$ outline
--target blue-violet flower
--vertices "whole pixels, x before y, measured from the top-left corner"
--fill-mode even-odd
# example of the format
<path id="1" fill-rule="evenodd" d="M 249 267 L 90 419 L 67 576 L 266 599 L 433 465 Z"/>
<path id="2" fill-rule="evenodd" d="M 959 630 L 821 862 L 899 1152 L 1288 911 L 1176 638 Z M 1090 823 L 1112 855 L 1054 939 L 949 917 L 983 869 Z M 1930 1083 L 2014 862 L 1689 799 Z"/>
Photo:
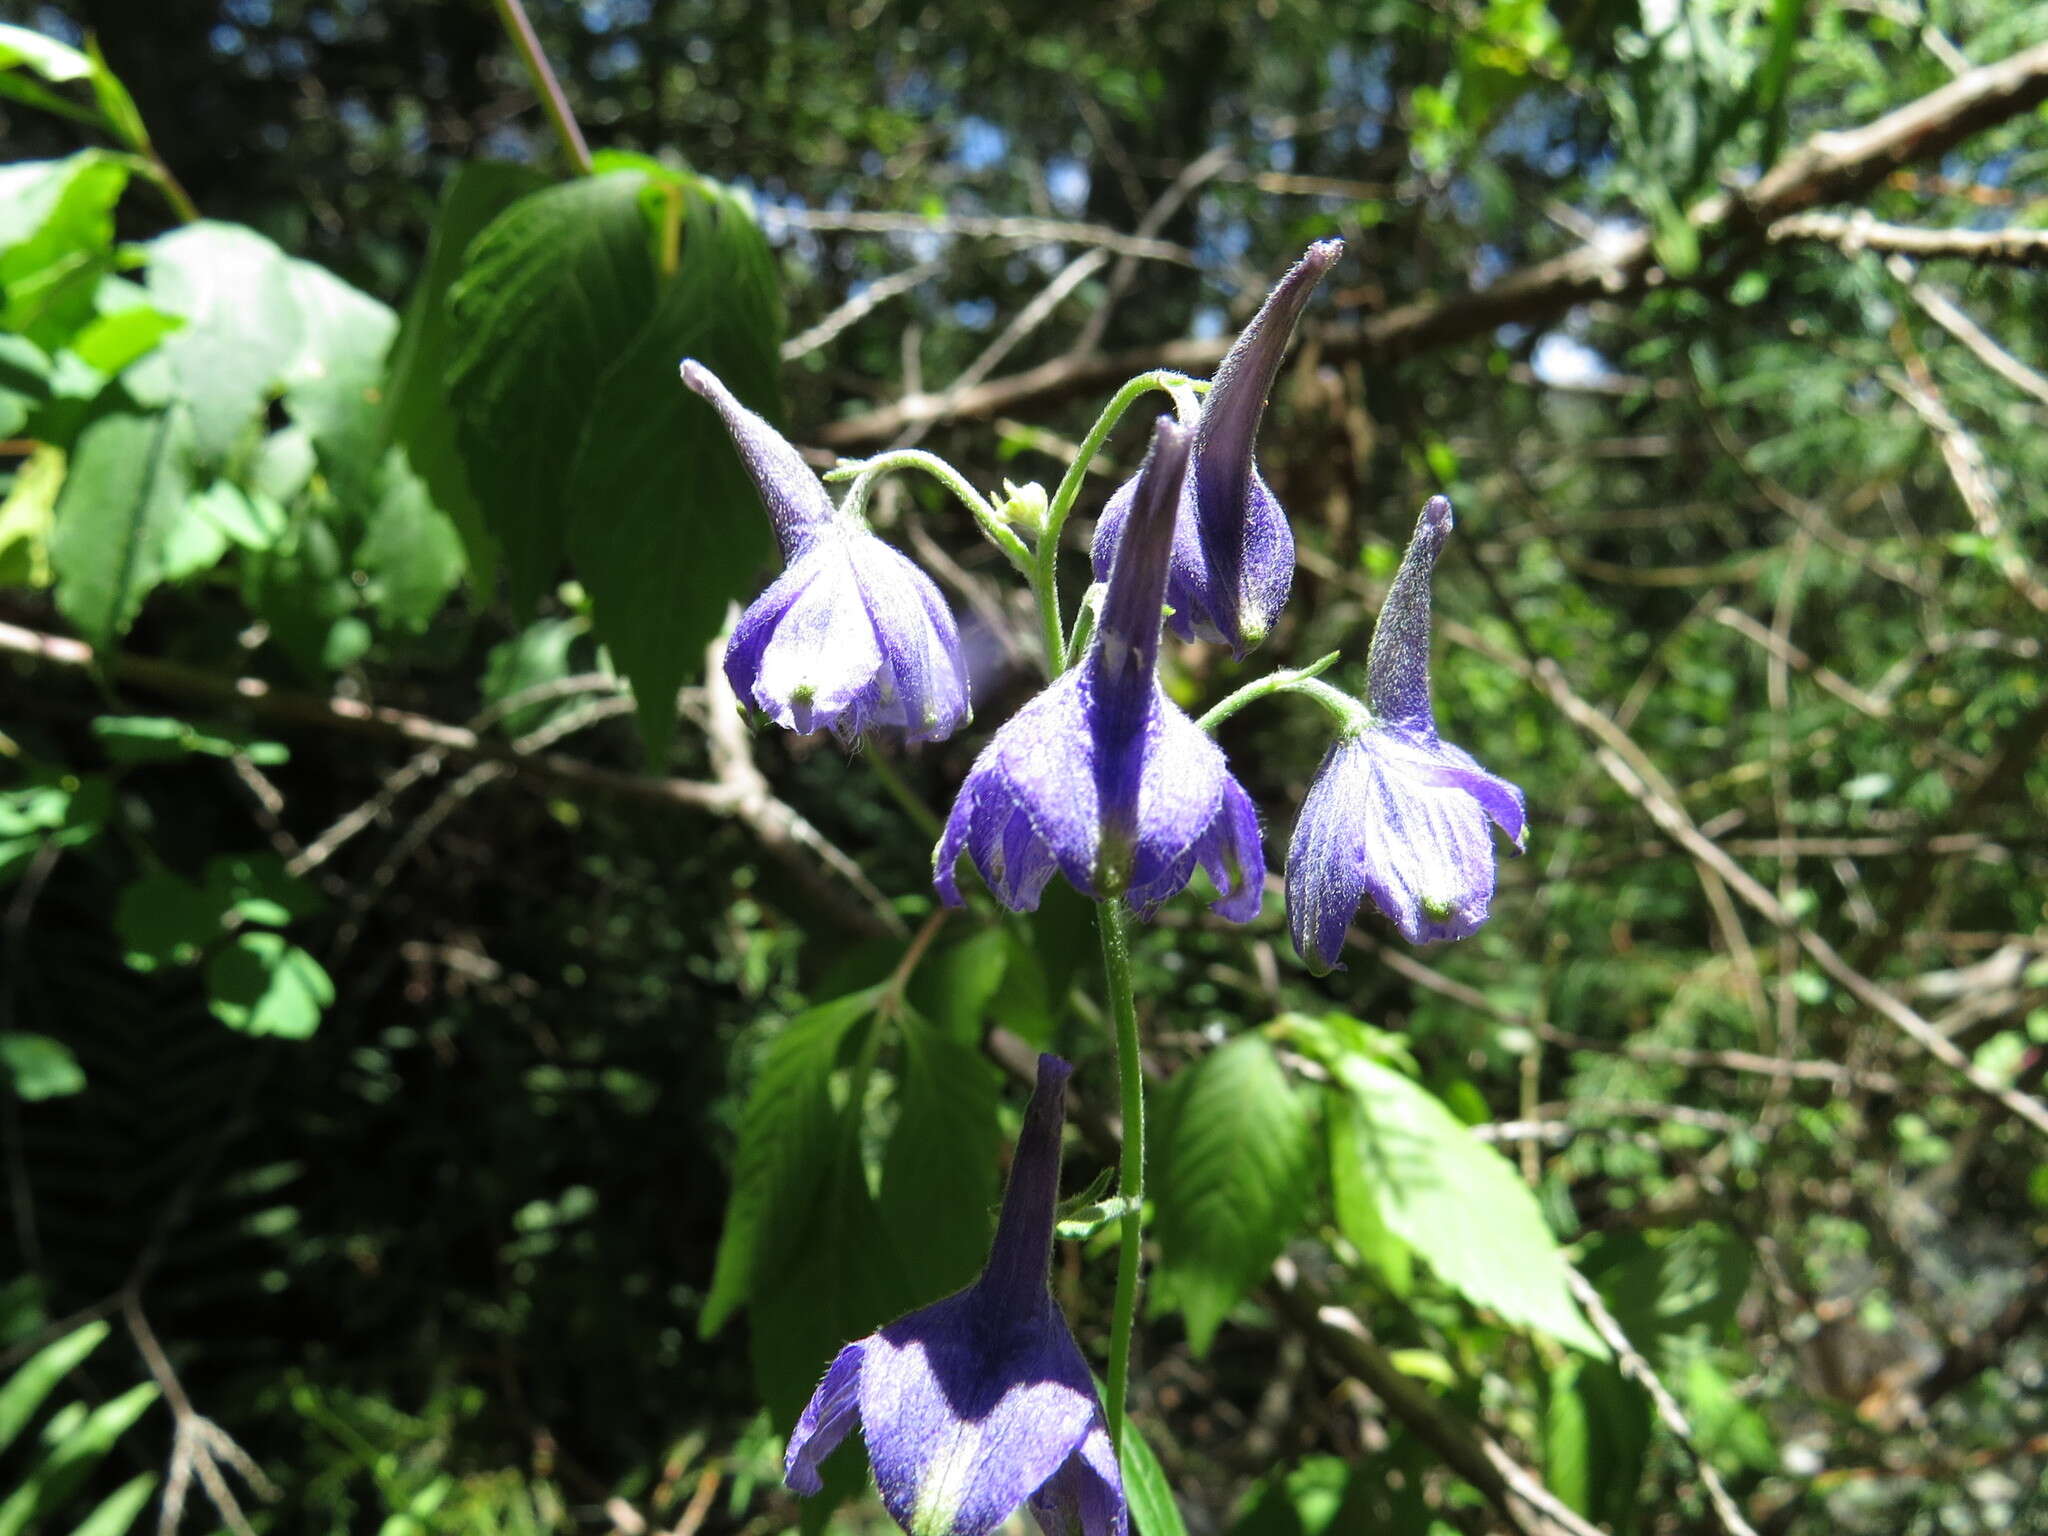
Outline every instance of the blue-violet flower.
<path id="1" fill-rule="evenodd" d="M 999 901 L 1011 910 L 1032 911 L 1055 871 L 1093 899 L 1125 897 L 1142 916 L 1186 886 L 1199 863 L 1220 892 L 1213 910 L 1234 921 L 1249 921 L 1260 905 L 1265 869 L 1255 809 L 1214 742 L 1166 695 L 1156 672 L 1177 499 L 1189 446 L 1188 430 L 1162 417 L 1144 465 L 1088 649 L 1076 663 L 1002 726 L 963 781 L 935 854 L 935 885 L 946 904 L 960 905 L 954 865 L 965 851 Z"/>
<path id="2" fill-rule="evenodd" d="M 1299 316 L 1315 287 L 1341 254 L 1342 240 L 1316 242 L 1281 280 L 1223 360 L 1194 422 L 1194 444 L 1180 499 L 1167 601 L 1174 610 L 1172 622 L 1181 638 L 1227 642 L 1239 659 L 1265 638 L 1289 595 L 1296 558 L 1288 517 L 1259 474 L 1253 456 L 1254 441 L 1270 391 Z M 1091 555 L 1097 580 L 1106 580 L 1137 488 L 1133 479 L 1112 495 L 1097 524 Z"/>
<path id="3" fill-rule="evenodd" d="M 1343 733 L 1330 749 L 1309 788 L 1288 854 L 1285 885 L 1293 942 L 1304 960 L 1319 973 L 1335 968 L 1351 918 L 1367 896 L 1409 942 L 1463 938 L 1485 923 L 1496 880 L 1489 819 L 1521 850 L 1527 828 L 1522 790 L 1482 769 L 1471 755 L 1439 738 L 1432 713 L 1429 678 L 1431 574 L 1454 519 L 1450 502 L 1439 495 L 1428 500 L 1381 611 L 1367 658 L 1369 711 L 1328 691 L 1351 710 Z"/>
<path id="4" fill-rule="evenodd" d="M 933 582 L 908 559 L 872 534 L 858 516 L 842 515 L 791 444 L 744 405 L 701 362 L 683 362 L 683 381 L 718 411 L 760 493 L 782 549 L 786 570 L 741 616 L 728 645 L 724 666 L 737 698 L 799 734 L 827 728 L 848 745 L 875 728 L 899 729 L 907 742 L 934 741 L 949 736 L 970 720 L 966 666 L 955 620 Z"/>
<path id="5" fill-rule="evenodd" d="M 821 1461 L 860 1423 L 880 1495 L 889 1512 L 910 1536 L 986 1536 L 1026 1502 L 1048 1536 L 1126 1536 L 1128 1515 L 1121 1477 L 1089 1368 L 1049 1291 L 1048 1273 L 1058 1188 L 1068 1063 L 1043 1054 L 1025 1117 L 987 1266 L 974 1284 L 846 1346 L 833 1361 L 787 1444 L 784 1480 L 800 1495 L 819 1491 Z"/>

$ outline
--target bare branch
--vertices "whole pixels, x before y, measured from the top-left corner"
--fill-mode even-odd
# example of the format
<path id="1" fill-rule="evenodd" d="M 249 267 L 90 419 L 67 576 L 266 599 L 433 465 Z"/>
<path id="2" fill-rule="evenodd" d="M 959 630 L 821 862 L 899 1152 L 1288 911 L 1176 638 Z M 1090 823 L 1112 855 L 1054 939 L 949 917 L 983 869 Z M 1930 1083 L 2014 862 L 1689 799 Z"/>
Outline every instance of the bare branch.
<path id="1" fill-rule="evenodd" d="M 1766 232 L 1773 243 L 1811 242 L 1832 245 L 1850 257 L 1868 251 L 1930 259 L 1960 259 L 1974 262 L 2024 266 L 2048 266 L 2048 230 L 2014 229 L 1987 231 L 1948 229 L 1926 229 L 1879 222 L 1865 211 L 1847 216 L 1823 213 L 1797 214 L 1775 221 Z"/>

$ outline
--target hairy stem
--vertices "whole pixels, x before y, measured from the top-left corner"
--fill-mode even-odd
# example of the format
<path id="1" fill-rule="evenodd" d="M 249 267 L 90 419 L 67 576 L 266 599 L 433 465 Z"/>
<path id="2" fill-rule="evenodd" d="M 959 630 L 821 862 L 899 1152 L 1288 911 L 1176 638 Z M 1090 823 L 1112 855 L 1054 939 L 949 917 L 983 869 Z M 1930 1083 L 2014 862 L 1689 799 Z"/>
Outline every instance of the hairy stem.
<path id="1" fill-rule="evenodd" d="M 1144 1186 L 1144 1090 L 1126 919 L 1122 903 L 1112 900 L 1097 904 L 1106 983 L 1116 1030 L 1123 1127 L 1118 1190 L 1123 1212 L 1108 1372 L 1106 1409 L 1110 1433 L 1120 1454 L 1124 1440 L 1130 1354 L 1137 1301 L 1141 1253 Z"/>
<path id="2" fill-rule="evenodd" d="M 566 96 L 545 55 L 520 0 L 494 0 L 494 5 L 505 32 L 519 52 L 566 153 L 579 174 L 589 175 L 592 170 L 592 158 L 587 144 L 569 106 Z"/>
<path id="3" fill-rule="evenodd" d="M 1283 669 L 1248 683 L 1229 694 L 1198 719 L 1197 726 L 1212 735 L 1221 724 L 1244 707 L 1262 698 L 1281 692 L 1308 692 L 1305 686 L 1338 662 L 1341 653 L 1333 652 L 1302 669 Z"/>

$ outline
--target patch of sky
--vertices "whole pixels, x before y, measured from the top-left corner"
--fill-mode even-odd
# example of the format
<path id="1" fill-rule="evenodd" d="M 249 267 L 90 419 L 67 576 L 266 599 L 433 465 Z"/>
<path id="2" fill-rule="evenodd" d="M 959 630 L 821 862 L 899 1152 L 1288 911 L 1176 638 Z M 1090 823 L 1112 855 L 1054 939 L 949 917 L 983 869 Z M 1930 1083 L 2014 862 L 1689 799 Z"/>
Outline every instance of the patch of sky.
<path id="1" fill-rule="evenodd" d="M 1583 387 L 1614 377 L 1615 369 L 1599 352 L 1576 338 L 1553 329 L 1539 338 L 1531 354 L 1530 364 L 1533 374 L 1541 383 L 1558 388 Z"/>
<path id="2" fill-rule="evenodd" d="M 1076 217 L 1085 209 L 1092 184 L 1091 175 L 1085 163 L 1076 157 L 1056 155 L 1046 163 L 1045 184 L 1048 197 L 1057 211 L 1068 217 Z"/>
<path id="3" fill-rule="evenodd" d="M 334 42 L 340 37 L 340 27 L 332 12 L 323 9 L 312 11 L 307 18 L 307 29 L 318 42 L 329 44 Z"/>
<path id="4" fill-rule="evenodd" d="M 713 58 L 715 50 L 711 40 L 700 35 L 691 37 L 684 46 L 684 55 L 689 62 L 696 65 L 706 64 Z"/>
<path id="5" fill-rule="evenodd" d="M 1222 335 L 1227 323 L 1227 314 L 1221 306 L 1212 304 L 1203 304 L 1196 307 L 1190 319 L 1190 335 L 1197 340 L 1210 340 Z"/>
<path id="6" fill-rule="evenodd" d="M 594 77 L 601 80 L 617 79 L 637 71 L 640 66 L 642 55 L 639 45 L 630 38 L 621 37 L 612 40 L 594 52 L 589 61 L 589 66 Z"/>
<path id="7" fill-rule="evenodd" d="M 310 55 L 304 44 L 298 38 L 286 37 L 278 40 L 274 47 L 274 55 L 281 70 L 286 74 L 295 75 L 304 73 L 310 62 Z"/>
<path id="8" fill-rule="evenodd" d="M 244 51 L 246 44 L 242 32 L 237 28 L 225 25 L 216 25 L 208 34 L 209 49 L 217 56 L 229 58 L 239 57 Z"/>
<path id="9" fill-rule="evenodd" d="M 645 26 L 652 18 L 651 0 L 585 0 L 580 9 L 581 21 L 588 32 L 601 35 L 620 29 Z"/>
<path id="10" fill-rule="evenodd" d="M 1228 267 L 1241 262 L 1250 250 L 1254 233 L 1250 222 L 1241 218 L 1226 218 L 1221 204 L 1215 198 L 1205 197 L 1199 201 L 1198 235 L 1194 247 L 1198 261 L 1204 267 Z"/>
<path id="11" fill-rule="evenodd" d="M 1446 188 L 1446 194 L 1452 214 L 1461 223 L 1469 226 L 1477 220 L 1482 210 L 1483 200 L 1480 191 L 1469 177 L 1459 176 L 1452 179 Z"/>
<path id="12" fill-rule="evenodd" d="M 956 131 L 952 158 L 961 168 L 971 173 L 987 170 L 1000 162 L 1008 151 L 1008 134 L 996 123 L 975 115 L 963 117 Z"/>
<path id="13" fill-rule="evenodd" d="M 488 132 L 481 141 L 485 158 L 512 160 L 519 163 L 531 163 L 535 157 L 533 140 L 530 135 L 512 124 L 501 124 Z"/>
<path id="14" fill-rule="evenodd" d="M 997 306 L 994 300 L 986 298 L 959 299 L 950 307 L 954 321 L 963 328 L 976 331 L 986 331 L 994 324 L 997 313 Z"/>
<path id="15" fill-rule="evenodd" d="M 1488 152 L 1495 157 L 1516 157 L 1547 177 L 1558 178 L 1569 174 L 1577 160 L 1577 152 L 1569 134 L 1569 124 L 1559 104 L 1540 93 L 1531 91 L 1516 100 L 1486 140 Z"/>
<path id="16" fill-rule="evenodd" d="M 1268 145 L 1266 153 L 1267 162 L 1272 170 L 1283 173 L 1289 173 L 1294 169 L 1297 157 L 1296 145 L 1291 138 L 1276 138 Z"/>
<path id="17" fill-rule="evenodd" d="M 1467 268 L 1469 284 L 1475 290 L 1484 290 L 1502 277 L 1512 266 L 1510 259 L 1497 245 L 1482 243 L 1474 252 Z"/>
<path id="18" fill-rule="evenodd" d="M 40 6 L 34 13 L 32 25 L 35 30 L 63 42 L 76 46 L 83 44 L 83 30 L 76 20 L 54 6 Z"/>
<path id="19" fill-rule="evenodd" d="M 347 96 L 340 101 L 335 111 L 335 117 L 350 136 L 357 139 L 370 138 L 377 126 L 377 120 L 368 105 L 359 97 Z"/>
<path id="20" fill-rule="evenodd" d="M 270 0 L 224 0 L 220 11 L 228 20 L 246 27 L 260 27 L 268 25 L 272 21 L 273 10 Z"/>

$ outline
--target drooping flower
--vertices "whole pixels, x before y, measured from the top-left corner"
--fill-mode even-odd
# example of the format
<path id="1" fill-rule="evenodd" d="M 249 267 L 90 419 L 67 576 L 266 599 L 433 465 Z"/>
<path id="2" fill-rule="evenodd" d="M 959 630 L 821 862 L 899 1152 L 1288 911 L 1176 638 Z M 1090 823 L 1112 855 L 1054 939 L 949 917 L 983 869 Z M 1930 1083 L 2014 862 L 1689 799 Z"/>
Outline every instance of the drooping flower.
<path id="1" fill-rule="evenodd" d="M 1319 974 L 1336 966 L 1348 924 L 1367 897 L 1410 943 L 1462 938 L 1477 930 L 1487 918 L 1496 878 L 1490 822 L 1506 833 L 1520 853 L 1527 828 L 1523 793 L 1516 786 L 1483 770 L 1470 754 L 1439 738 L 1432 713 L 1429 678 L 1431 572 L 1454 520 L 1450 502 L 1438 495 L 1427 502 L 1378 619 L 1368 658 L 1368 709 L 1348 700 L 1352 711 L 1309 788 L 1288 854 L 1285 885 L 1293 944 Z"/>
<path id="2" fill-rule="evenodd" d="M 1299 316 L 1315 287 L 1341 254 L 1342 240 L 1316 242 L 1281 280 L 1221 363 L 1194 423 L 1194 447 L 1181 490 L 1167 601 L 1174 610 L 1172 623 L 1182 639 L 1202 638 L 1229 644 L 1239 659 L 1264 639 L 1287 600 L 1296 560 L 1289 519 L 1255 467 L 1254 441 L 1270 391 Z M 1114 493 L 1099 519 L 1091 553 L 1097 580 L 1106 580 L 1127 521 L 1137 485 L 1134 478 Z"/>
<path id="3" fill-rule="evenodd" d="M 910 1536 L 985 1536 L 1026 1503 L 1048 1536 L 1126 1536 L 1128 1516 L 1120 1473 L 1089 1368 L 1049 1290 L 1048 1273 L 1059 1178 L 1067 1062 L 1042 1054 L 986 1268 L 968 1288 L 897 1320 L 840 1351 L 805 1409 L 785 1449 L 785 1483 L 799 1495 L 821 1488 L 820 1464 L 859 1421 L 883 1504 Z"/>
<path id="4" fill-rule="evenodd" d="M 687 359 L 682 366 L 683 381 L 718 411 L 762 499 L 781 545 L 786 571 L 742 614 L 728 645 L 724 666 L 736 696 L 786 728 L 802 733 L 828 728 L 847 745 L 877 727 L 898 730 L 912 743 L 950 736 L 970 719 L 966 666 L 954 617 L 932 581 L 911 561 L 872 534 L 857 515 L 842 515 L 792 445 L 744 405 L 703 364 Z"/>
<path id="5" fill-rule="evenodd" d="M 935 886 L 947 905 L 961 904 L 954 865 L 966 852 L 1000 902 L 1011 910 L 1032 911 L 1055 871 L 1093 899 L 1126 897 L 1142 916 L 1185 887 L 1199 864 L 1220 892 L 1213 910 L 1237 922 L 1257 915 L 1265 867 L 1255 810 L 1215 743 L 1166 695 L 1156 671 L 1177 494 L 1190 441 L 1187 430 L 1162 417 L 1146 459 L 1094 633 L 1084 657 L 1009 720 L 981 753 L 963 783 L 935 853 Z"/>

